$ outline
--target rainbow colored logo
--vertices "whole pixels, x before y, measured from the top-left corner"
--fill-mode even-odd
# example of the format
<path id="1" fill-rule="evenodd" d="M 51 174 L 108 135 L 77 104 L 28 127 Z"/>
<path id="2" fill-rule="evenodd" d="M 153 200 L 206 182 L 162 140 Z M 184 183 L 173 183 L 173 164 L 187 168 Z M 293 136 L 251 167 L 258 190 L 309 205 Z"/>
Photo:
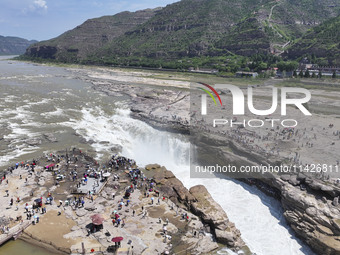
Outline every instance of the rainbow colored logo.
<path id="1" fill-rule="evenodd" d="M 207 84 L 200 82 L 198 83 L 210 89 L 217 97 L 222 107 L 222 102 L 220 97 L 215 89 L 211 86 Z M 212 93 L 209 91 L 203 88 L 199 87 L 199 89 L 200 89 L 208 94 L 213 100 L 215 104 L 216 106 L 217 104 L 217 103 Z"/>

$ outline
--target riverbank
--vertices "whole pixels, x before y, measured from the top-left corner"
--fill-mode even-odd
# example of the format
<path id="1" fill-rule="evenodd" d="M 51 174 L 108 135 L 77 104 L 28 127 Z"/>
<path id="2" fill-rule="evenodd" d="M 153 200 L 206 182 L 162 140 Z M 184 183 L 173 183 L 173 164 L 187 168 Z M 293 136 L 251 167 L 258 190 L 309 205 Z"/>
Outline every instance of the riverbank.
<path id="1" fill-rule="evenodd" d="M 100 166 L 91 157 L 74 148 L 73 150 L 49 154 L 37 160 L 22 163 L 9 169 L 0 186 L 0 193 L 7 195 L 1 198 L 1 205 L 4 217 L 9 219 L 10 227 L 31 220 L 33 224 L 24 230 L 23 240 L 49 248 L 54 252 L 78 254 L 83 251 L 105 253 L 109 250 L 115 249 L 111 239 L 118 236 L 123 238 L 120 244 L 119 251 L 132 251 L 137 254 L 174 253 L 185 250 L 200 254 L 206 254 L 219 248 L 217 241 L 226 245 L 235 251 L 241 249 L 251 254 L 240 237 L 240 233 L 228 219 L 224 211 L 212 199 L 208 192 L 202 187 L 193 187 L 189 192 L 171 172 L 158 165 L 151 165 L 142 170 L 137 169 L 134 161 L 121 157 L 114 157 L 109 161 Z M 100 182 L 102 178 L 106 178 L 102 189 L 95 192 L 91 189 L 88 193 L 79 193 L 92 179 Z M 94 223 L 91 219 L 91 215 L 100 215 L 101 224 Z M 86 173 L 88 181 L 83 179 Z"/>

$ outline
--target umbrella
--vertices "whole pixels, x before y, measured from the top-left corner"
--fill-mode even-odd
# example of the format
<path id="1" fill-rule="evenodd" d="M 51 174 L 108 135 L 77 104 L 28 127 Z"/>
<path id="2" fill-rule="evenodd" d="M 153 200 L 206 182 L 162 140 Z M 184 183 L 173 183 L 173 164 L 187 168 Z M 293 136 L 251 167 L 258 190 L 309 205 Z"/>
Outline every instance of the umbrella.
<path id="1" fill-rule="evenodd" d="M 105 177 L 109 177 L 111 174 L 107 172 L 108 173 L 105 173 L 101 176 Z"/>
<path id="2" fill-rule="evenodd" d="M 121 242 L 123 239 L 123 237 L 114 237 L 112 240 L 112 242 Z"/>
<path id="3" fill-rule="evenodd" d="M 103 223 L 104 219 L 100 214 L 97 214 L 93 215 L 90 217 L 92 221 L 93 224 L 96 225 L 101 225 Z"/>
<path id="4" fill-rule="evenodd" d="M 39 198 L 34 200 L 36 203 L 41 203 L 42 201 L 43 200 Z"/>

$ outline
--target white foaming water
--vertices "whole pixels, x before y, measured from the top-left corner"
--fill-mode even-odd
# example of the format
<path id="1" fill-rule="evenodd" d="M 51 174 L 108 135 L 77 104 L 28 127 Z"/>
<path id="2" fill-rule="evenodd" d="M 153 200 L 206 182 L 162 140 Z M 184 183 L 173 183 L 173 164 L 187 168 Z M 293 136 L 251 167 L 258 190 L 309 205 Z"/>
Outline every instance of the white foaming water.
<path id="1" fill-rule="evenodd" d="M 30 110 L 32 106 L 45 104 L 49 103 L 52 99 L 48 99 L 40 99 L 36 101 L 29 100 L 20 101 L 20 103 L 25 103 L 24 105 L 18 106 L 13 109 L 5 108 L 0 112 L 0 124 L 6 123 L 6 128 L 9 133 L 3 135 L 3 138 L 8 141 L 8 147 L 0 157 L 0 166 L 4 166 L 13 160 L 23 155 L 31 153 L 39 150 L 39 146 L 28 146 L 24 143 L 25 139 L 38 137 L 41 135 L 39 132 L 35 132 L 30 129 L 33 127 L 41 127 L 46 125 L 46 124 L 35 121 L 33 116 L 34 112 Z M 5 102 L 15 102 L 19 97 L 9 95 L 6 97 L 7 101 Z"/>
<path id="2" fill-rule="evenodd" d="M 107 116 L 99 107 L 90 109 L 82 109 L 82 120 L 71 120 L 62 124 L 74 127 L 77 132 L 88 140 L 94 140 L 93 146 L 97 152 L 109 151 L 116 143 L 124 147 L 122 155 L 135 159 L 140 166 L 151 163 L 158 163 L 165 166 L 172 171 L 184 184 L 188 188 L 198 184 L 204 184 L 212 196 L 222 207 L 227 213 L 230 219 L 240 230 L 244 240 L 252 251 L 259 255 L 286 255 L 313 254 L 308 247 L 300 245 L 296 239 L 289 233 L 287 225 L 283 219 L 281 206 L 278 201 L 268 197 L 256 189 L 227 179 L 216 178 L 204 179 L 190 179 L 189 150 L 190 145 L 183 136 L 170 134 L 156 130 L 141 121 L 130 118 L 128 110 L 118 110 L 114 116 Z M 226 249 L 218 254 L 228 254 Z"/>
<path id="3" fill-rule="evenodd" d="M 10 160 L 12 160 L 28 153 L 33 152 L 39 149 L 37 146 L 28 147 L 24 145 L 15 145 L 13 146 L 9 145 L 10 148 L 11 146 L 11 151 L 6 152 L 6 154 L 5 155 L 0 157 L 0 166 L 4 166 L 9 164 L 7 163 L 12 161 Z"/>
<path id="4" fill-rule="evenodd" d="M 60 108 L 54 108 L 57 110 L 43 113 L 39 114 L 48 118 L 49 117 L 51 117 L 60 116 L 64 114 L 64 110 Z"/>

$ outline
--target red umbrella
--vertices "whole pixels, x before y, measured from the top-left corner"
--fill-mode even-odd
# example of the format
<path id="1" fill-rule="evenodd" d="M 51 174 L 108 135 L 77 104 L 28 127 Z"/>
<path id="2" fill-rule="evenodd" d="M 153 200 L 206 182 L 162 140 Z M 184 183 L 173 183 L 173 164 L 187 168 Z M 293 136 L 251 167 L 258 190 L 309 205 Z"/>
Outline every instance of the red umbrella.
<path id="1" fill-rule="evenodd" d="M 123 239 L 123 237 L 114 237 L 112 240 L 112 242 L 121 242 Z"/>
<path id="2" fill-rule="evenodd" d="M 101 225 L 103 223 L 104 219 L 100 214 L 97 214 L 93 215 L 90 217 L 92 221 L 92 224 L 97 225 Z"/>

